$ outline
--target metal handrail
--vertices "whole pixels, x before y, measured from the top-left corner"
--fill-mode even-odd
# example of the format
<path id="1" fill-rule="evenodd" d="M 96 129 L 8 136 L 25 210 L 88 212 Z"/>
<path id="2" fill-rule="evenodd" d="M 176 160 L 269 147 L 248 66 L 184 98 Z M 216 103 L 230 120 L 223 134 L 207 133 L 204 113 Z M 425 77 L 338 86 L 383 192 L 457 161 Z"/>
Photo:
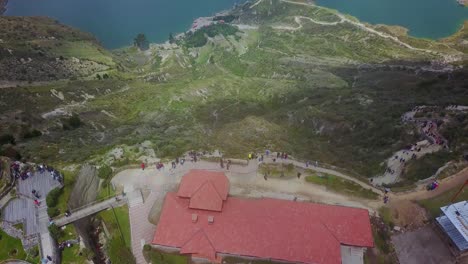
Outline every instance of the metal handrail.
<path id="1" fill-rule="evenodd" d="M 123 197 L 126 195 L 109 195 L 111 196 L 104 197 L 100 199 L 79 207 L 70 210 L 71 213 L 74 213 L 82 210 L 108 200 L 113 199 L 120 196 Z M 65 213 L 63 213 L 53 218 L 54 220 L 62 218 L 65 216 Z"/>

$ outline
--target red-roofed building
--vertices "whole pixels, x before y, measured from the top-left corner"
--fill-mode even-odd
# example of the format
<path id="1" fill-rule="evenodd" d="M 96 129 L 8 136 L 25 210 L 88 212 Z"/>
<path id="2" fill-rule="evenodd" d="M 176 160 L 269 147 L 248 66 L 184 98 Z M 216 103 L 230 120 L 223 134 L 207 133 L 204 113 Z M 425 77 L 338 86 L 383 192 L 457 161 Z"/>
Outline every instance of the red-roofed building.
<path id="1" fill-rule="evenodd" d="M 362 263 L 364 249 L 374 246 L 368 211 L 363 209 L 265 198 L 261 199 L 247 199 L 228 197 L 229 182 L 224 173 L 199 170 L 193 170 L 184 176 L 177 193 L 167 193 L 152 245 L 158 248 L 177 251 L 182 254 L 189 254 L 194 258 L 220 263 L 223 256 L 232 256 L 273 260 L 278 262 L 335 264 L 346 263 Z"/>

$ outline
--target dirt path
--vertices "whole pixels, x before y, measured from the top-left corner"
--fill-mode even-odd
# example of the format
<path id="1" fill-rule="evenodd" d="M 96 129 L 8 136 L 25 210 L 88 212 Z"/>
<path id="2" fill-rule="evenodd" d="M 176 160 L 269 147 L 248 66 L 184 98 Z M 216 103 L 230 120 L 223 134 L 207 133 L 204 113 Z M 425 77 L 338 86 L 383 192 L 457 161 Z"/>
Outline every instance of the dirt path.
<path id="1" fill-rule="evenodd" d="M 274 29 L 284 30 L 288 30 L 293 31 L 300 30 L 303 26 L 301 20 L 304 19 L 308 20 L 316 24 L 330 26 L 332 26 L 345 22 L 345 21 L 342 17 L 340 21 L 332 22 L 327 22 L 315 20 L 309 17 L 301 16 L 295 16 L 294 18 L 295 22 L 299 25 L 297 27 L 285 26 L 273 26 Z"/>
<path id="2" fill-rule="evenodd" d="M 424 141 L 417 142 L 415 148 L 419 148 L 421 151 L 403 149 L 396 152 L 389 158 L 387 159 L 386 164 L 388 169 L 385 171 L 383 175 L 379 176 L 373 178 L 373 184 L 378 185 L 387 184 L 391 184 L 396 182 L 400 180 L 400 177 L 403 172 L 406 165 L 412 158 L 413 153 L 416 159 L 422 158 L 423 156 L 427 154 L 436 152 L 442 149 L 441 145 L 434 144 L 430 144 L 427 140 L 422 140 Z"/>
<path id="3" fill-rule="evenodd" d="M 397 200 L 410 200 L 415 201 L 427 199 L 435 197 L 445 192 L 454 188 L 461 187 L 466 180 L 468 180 L 468 167 L 459 172 L 447 178 L 438 181 L 440 184 L 438 188 L 432 191 L 426 191 L 426 185 L 424 184 L 419 185 L 416 189 L 411 191 L 407 193 L 399 194 L 390 194 L 390 198 Z"/>
<path id="4" fill-rule="evenodd" d="M 266 180 L 258 172 L 259 161 L 251 160 L 247 166 L 237 165 L 232 165 L 229 171 L 225 169 L 221 169 L 217 162 L 200 161 L 195 163 L 187 162 L 182 166 L 178 165 L 176 169 L 169 169 L 172 164 L 165 164 L 165 170 L 158 170 L 153 166 L 148 166 L 145 170 L 137 169 L 131 169 L 120 172 L 111 180 L 114 185 L 123 186 L 125 192 L 130 192 L 136 189 L 150 189 L 159 192 L 165 193 L 169 191 L 173 191 L 177 186 L 183 175 L 191 169 L 199 169 L 225 171 L 231 183 L 231 194 L 236 196 L 259 197 L 268 197 L 291 200 L 295 199 L 347 206 L 365 208 L 373 212 L 380 206 L 381 200 L 370 200 L 348 196 L 328 191 L 325 187 L 312 184 L 305 184 L 304 176 L 300 179 L 295 178 L 285 179 L 269 178 Z M 356 179 L 336 171 L 318 167 L 313 167 L 312 169 L 317 171 L 336 175 L 347 179 L 357 183 L 366 188 L 371 189 L 380 195 L 381 191 Z M 284 163 L 292 163 L 298 167 L 306 168 L 305 164 L 294 160 L 288 160 Z M 266 161 L 272 158 L 266 158 Z"/>
<path id="5" fill-rule="evenodd" d="M 412 46 L 409 44 L 402 41 L 396 37 L 376 30 L 372 28 L 367 26 L 364 24 L 350 19 L 340 13 L 336 12 L 336 14 L 341 20 L 340 22 L 336 22 L 336 24 L 346 22 L 351 24 L 363 30 L 386 39 L 390 39 L 402 46 L 403 46 L 411 50 L 422 52 L 443 57 L 445 62 L 451 62 L 456 61 L 461 59 L 457 58 L 452 55 L 444 54 L 433 50 L 417 48 Z M 319 6 L 312 4 L 302 2 L 298 2 L 287 0 L 279 0 L 285 3 L 288 3 L 296 5 L 319 8 L 324 8 Z M 308 19 L 315 23 L 319 22 L 309 18 Z M 302 27 L 299 20 L 294 20 L 299 23 L 300 27 Z M 324 25 L 332 25 L 326 22 L 320 22 L 323 23 L 327 23 Z"/>
<path id="6" fill-rule="evenodd" d="M 171 163 L 165 164 L 165 169 L 158 170 L 153 166 L 148 166 L 145 170 L 137 169 L 133 169 L 125 170 L 117 174 L 112 180 L 113 185 L 123 186 L 125 192 L 130 192 L 136 189 L 148 189 L 166 193 L 165 192 L 174 190 L 180 181 L 183 175 L 191 169 L 199 169 L 225 171 L 233 186 L 232 195 L 244 195 L 254 197 L 275 197 L 285 199 L 294 199 L 295 198 L 333 204 L 337 204 L 367 208 L 374 211 L 384 204 L 379 200 L 371 201 L 366 199 L 348 196 L 328 191 L 324 187 L 307 183 L 306 185 L 304 177 L 300 179 L 295 178 L 285 179 L 269 178 L 266 182 L 258 172 L 259 161 L 251 160 L 247 166 L 237 165 L 232 165 L 230 170 L 221 169 L 217 162 L 202 161 L 196 162 L 187 162 L 182 166 L 178 165 L 176 169 L 169 169 Z M 421 200 L 436 196 L 444 192 L 462 184 L 468 177 L 468 168 L 465 169 L 454 175 L 440 181 L 440 185 L 438 189 L 429 192 L 425 188 L 425 184 L 421 184 L 414 190 L 407 193 L 390 193 L 389 196 L 392 202 L 399 200 Z M 353 182 L 380 195 L 384 193 L 379 189 L 355 178 L 337 171 L 325 168 L 312 166 L 306 167 L 306 164 L 295 160 L 287 159 L 276 163 L 283 162 L 287 164 L 291 163 L 299 168 L 305 169 L 309 169 L 337 176 Z M 264 163 L 272 163 L 272 156 L 265 158 Z"/>

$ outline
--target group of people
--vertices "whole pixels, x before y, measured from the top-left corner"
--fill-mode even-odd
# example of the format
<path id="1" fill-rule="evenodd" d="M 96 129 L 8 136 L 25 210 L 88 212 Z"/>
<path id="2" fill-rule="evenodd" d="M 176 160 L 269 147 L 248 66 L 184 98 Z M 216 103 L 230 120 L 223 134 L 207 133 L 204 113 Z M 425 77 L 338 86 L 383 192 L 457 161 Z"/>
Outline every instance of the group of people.
<path id="1" fill-rule="evenodd" d="M 435 122 L 431 121 L 424 121 L 421 125 L 422 132 L 429 138 L 430 138 L 432 142 L 439 145 L 443 145 L 446 143 L 445 141 L 440 135 L 437 131 L 437 125 Z"/>
<path id="2" fill-rule="evenodd" d="M 283 159 L 287 160 L 288 158 L 288 154 L 284 152 L 277 152 L 276 158 L 279 159 L 281 158 L 283 161 Z"/>
<path id="3" fill-rule="evenodd" d="M 434 180 L 434 181 L 427 185 L 426 188 L 429 191 L 435 190 L 439 185 L 438 181 L 436 180 Z"/>
<path id="4" fill-rule="evenodd" d="M 171 169 L 176 169 L 177 165 L 181 165 L 182 167 L 186 161 L 186 159 L 177 157 L 175 160 L 171 161 Z M 160 162 L 157 162 L 155 166 L 158 171 L 164 170 L 165 166 L 163 162 L 159 161 Z M 195 154 L 190 154 L 192 163 L 193 162 L 197 162 L 197 155 Z M 144 170 L 145 170 L 146 166 L 146 164 L 147 163 L 143 162 L 140 165 L 141 169 Z M 192 153 L 191 151 L 190 153 Z"/>
<path id="5" fill-rule="evenodd" d="M 225 162 L 223 158 L 221 156 L 220 161 L 220 166 L 223 170 L 225 166 L 224 165 Z M 229 170 L 231 166 L 231 162 L 232 164 L 231 160 L 227 160 L 226 165 L 226 169 Z"/>
<path id="6" fill-rule="evenodd" d="M 33 176 L 33 174 L 30 168 L 30 166 L 22 166 L 22 164 L 18 161 L 12 162 L 10 170 L 13 176 L 17 179 L 25 180 Z"/>

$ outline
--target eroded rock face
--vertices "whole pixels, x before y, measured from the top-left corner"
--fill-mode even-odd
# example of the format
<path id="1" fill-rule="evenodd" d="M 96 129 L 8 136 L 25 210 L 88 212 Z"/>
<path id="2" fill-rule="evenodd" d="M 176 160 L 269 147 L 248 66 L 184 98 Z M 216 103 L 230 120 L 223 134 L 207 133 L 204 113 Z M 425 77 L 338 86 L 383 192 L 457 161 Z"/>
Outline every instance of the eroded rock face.
<path id="1" fill-rule="evenodd" d="M 0 197 L 6 189 L 11 183 L 12 179 L 10 176 L 10 159 L 5 157 L 1 157 L 0 155 Z"/>
<path id="2" fill-rule="evenodd" d="M 98 193 L 99 185 L 99 179 L 97 175 L 98 173 L 96 167 L 86 164 L 88 165 L 83 165 L 79 173 L 69 200 L 68 204 L 71 209 L 80 207 L 95 201 Z"/>

